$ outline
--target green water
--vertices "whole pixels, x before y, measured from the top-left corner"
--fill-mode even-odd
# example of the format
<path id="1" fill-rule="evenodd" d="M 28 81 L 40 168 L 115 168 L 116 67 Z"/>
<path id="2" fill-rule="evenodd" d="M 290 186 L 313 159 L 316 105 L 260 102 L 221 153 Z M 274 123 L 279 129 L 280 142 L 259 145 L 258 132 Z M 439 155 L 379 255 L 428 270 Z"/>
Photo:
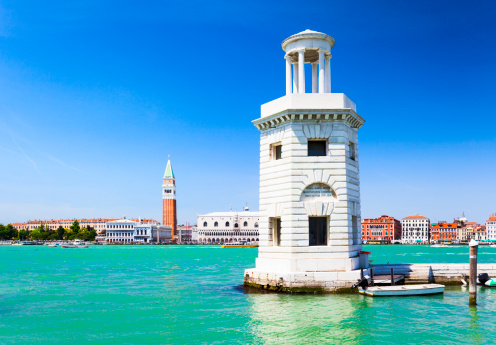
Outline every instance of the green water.
<path id="1" fill-rule="evenodd" d="M 444 295 L 424 297 L 372 298 L 356 295 L 302 295 L 246 294 L 240 286 L 245 268 L 253 267 L 257 248 L 222 248 L 214 246 L 93 246 L 87 249 L 67 249 L 38 246 L 0 246 L 0 344 L 77 344 L 82 343 L 111 344 L 180 344 L 245 343 L 266 344 L 336 343 L 443 343 L 495 344 L 496 290 L 481 288 L 478 295 L 479 307 L 468 308 L 468 291 L 461 287 L 447 288 Z M 375 263 L 468 262 L 468 247 L 433 248 L 425 246 L 365 246 Z M 480 262 L 496 262 L 496 248 L 480 248 Z"/>

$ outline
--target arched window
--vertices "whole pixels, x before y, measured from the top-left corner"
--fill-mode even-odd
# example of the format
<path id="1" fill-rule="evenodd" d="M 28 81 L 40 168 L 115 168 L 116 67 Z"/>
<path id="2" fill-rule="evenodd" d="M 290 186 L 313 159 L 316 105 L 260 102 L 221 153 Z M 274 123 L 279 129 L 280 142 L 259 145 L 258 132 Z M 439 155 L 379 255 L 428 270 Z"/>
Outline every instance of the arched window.
<path id="1" fill-rule="evenodd" d="M 237 222 L 236 224 L 235 222 L 234 227 L 237 228 L 239 227 Z"/>
<path id="2" fill-rule="evenodd" d="M 207 222 L 204 222 L 203 225 L 205 227 L 207 227 Z"/>
<path id="3" fill-rule="evenodd" d="M 230 225 L 229 222 L 226 222 L 225 225 L 227 227 L 231 226 Z"/>
<path id="4" fill-rule="evenodd" d="M 214 224 L 214 227 L 218 227 L 218 223 L 217 220 Z"/>
<path id="5" fill-rule="evenodd" d="M 255 228 L 258 228 L 258 223 L 257 221 L 254 225 Z"/>
<path id="6" fill-rule="evenodd" d="M 245 221 L 243 224 L 244 227 L 247 227 L 248 225 L 249 224 Z"/>

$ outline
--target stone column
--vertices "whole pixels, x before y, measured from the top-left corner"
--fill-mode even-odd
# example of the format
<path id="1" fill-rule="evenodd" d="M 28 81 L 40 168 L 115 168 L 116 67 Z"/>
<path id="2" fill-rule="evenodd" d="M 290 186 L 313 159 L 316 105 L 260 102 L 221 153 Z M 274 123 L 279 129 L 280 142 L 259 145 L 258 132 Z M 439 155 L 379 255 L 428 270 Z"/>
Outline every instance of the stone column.
<path id="1" fill-rule="evenodd" d="M 286 62 L 286 93 L 287 95 L 292 93 L 292 85 L 291 66 L 291 57 L 287 55 L 285 56 Z"/>
<path id="2" fill-rule="evenodd" d="M 325 76 L 324 77 L 325 71 L 325 51 L 321 50 L 319 50 L 319 93 L 323 93 L 326 91 L 324 90 L 325 84 L 325 80 L 324 82 Z"/>
<path id="3" fill-rule="evenodd" d="M 296 63 L 293 63 L 293 93 L 298 93 L 298 62 L 294 62 Z"/>
<path id="4" fill-rule="evenodd" d="M 325 92 L 327 93 L 331 93 L 331 71 L 330 60 L 332 56 L 330 54 L 325 56 Z"/>
<path id="5" fill-rule="evenodd" d="M 298 53 L 298 93 L 305 93 L 305 82 L 304 63 L 305 65 L 304 58 L 304 50 L 299 50 Z"/>
<path id="6" fill-rule="evenodd" d="M 312 93 L 317 93 L 318 91 L 317 71 L 317 62 L 313 62 L 312 65 Z"/>

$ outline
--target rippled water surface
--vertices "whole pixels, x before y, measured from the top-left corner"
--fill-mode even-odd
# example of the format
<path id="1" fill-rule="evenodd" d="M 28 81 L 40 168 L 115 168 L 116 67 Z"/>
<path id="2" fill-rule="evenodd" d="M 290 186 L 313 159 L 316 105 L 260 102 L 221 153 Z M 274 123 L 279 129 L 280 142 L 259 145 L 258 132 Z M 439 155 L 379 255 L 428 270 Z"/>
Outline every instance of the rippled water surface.
<path id="1" fill-rule="evenodd" d="M 483 344 L 496 343 L 496 289 L 479 289 L 479 307 L 468 308 L 468 291 L 461 287 L 447 287 L 445 295 L 424 297 L 380 298 L 374 299 L 357 295 L 289 295 L 245 293 L 239 286 L 242 282 L 243 270 L 254 266 L 257 248 L 223 248 L 212 246 L 93 246 L 87 249 L 67 249 L 38 246 L 0 246 L 0 344 L 46 343 L 59 344 L 77 343 L 122 344 L 248 343 L 269 344 L 332 343 L 440 343 L 445 344 L 454 343 Z M 468 246 L 433 248 L 426 246 L 363 246 L 371 252 L 374 263 L 449 263 L 468 262 Z M 480 248 L 479 262 L 496 262 L 496 248 Z"/>

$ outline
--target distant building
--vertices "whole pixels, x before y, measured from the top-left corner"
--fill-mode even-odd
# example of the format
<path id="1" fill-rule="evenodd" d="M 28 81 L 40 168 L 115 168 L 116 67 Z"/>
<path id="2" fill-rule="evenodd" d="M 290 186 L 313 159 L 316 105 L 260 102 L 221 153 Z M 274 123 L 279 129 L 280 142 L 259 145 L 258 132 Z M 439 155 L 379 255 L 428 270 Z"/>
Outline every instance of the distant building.
<path id="1" fill-rule="evenodd" d="M 409 216 L 402 219 L 401 236 L 401 242 L 407 244 L 422 243 L 426 243 L 429 241 L 430 231 L 430 222 L 429 218 L 419 215 L 414 216 Z"/>
<path id="2" fill-rule="evenodd" d="M 487 233 L 487 226 L 485 225 L 480 225 L 474 229 L 474 239 L 477 241 L 484 241 L 488 240 Z"/>
<path id="3" fill-rule="evenodd" d="M 106 227 L 106 242 L 111 243 L 170 243 L 172 240 L 172 227 L 160 226 L 159 222 L 150 223 L 150 222 L 144 223 L 139 221 L 124 218 L 122 219 L 107 222 Z"/>
<path id="4" fill-rule="evenodd" d="M 188 226 L 182 225 L 177 227 L 177 233 L 175 237 L 177 241 L 182 243 L 186 242 L 190 242 L 192 241 L 192 237 L 193 229 L 197 227 L 195 226 Z"/>
<path id="5" fill-rule="evenodd" d="M 176 192 L 175 177 L 172 168 L 169 155 L 168 161 L 165 172 L 163 177 L 162 194 L 162 225 L 172 227 L 172 238 L 174 239 L 176 234 L 177 228 L 177 215 Z"/>
<path id="6" fill-rule="evenodd" d="M 60 226 L 66 229 L 70 228 L 74 221 L 77 220 L 79 224 L 80 228 L 86 227 L 90 227 L 96 230 L 99 235 L 106 229 L 106 222 L 117 220 L 117 218 L 90 218 L 92 219 L 66 219 L 52 220 L 31 220 L 27 222 L 23 223 L 13 223 L 12 226 L 18 230 L 27 230 L 31 231 L 43 224 L 46 229 L 52 230 L 56 230 Z M 144 223 L 155 223 L 158 221 L 151 219 L 142 219 L 141 222 Z"/>
<path id="7" fill-rule="evenodd" d="M 385 215 L 380 216 L 382 217 L 371 219 L 364 219 L 362 222 L 362 241 L 376 241 L 381 242 L 390 243 L 397 240 L 401 240 L 402 227 L 401 222 L 393 217 Z"/>
<path id="8" fill-rule="evenodd" d="M 451 242 L 457 240 L 458 229 L 462 227 L 461 223 L 455 220 L 455 221 L 451 223 L 443 222 L 436 223 L 431 225 L 431 242 Z"/>
<path id="9" fill-rule="evenodd" d="M 250 212 L 248 206 L 241 212 L 216 212 L 197 216 L 197 230 L 198 242 L 203 243 L 224 243 L 241 241 L 254 242 L 259 242 L 259 212 Z"/>
<path id="10" fill-rule="evenodd" d="M 461 242 L 469 242 L 470 240 L 475 238 L 475 230 L 481 226 L 482 225 L 476 222 L 464 222 L 466 223 L 462 223 L 458 230 L 457 240 Z"/>
<path id="11" fill-rule="evenodd" d="M 486 222 L 486 228 L 487 240 L 492 241 L 496 241 L 496 217 L 495 213 L 493 213 Z"/>

